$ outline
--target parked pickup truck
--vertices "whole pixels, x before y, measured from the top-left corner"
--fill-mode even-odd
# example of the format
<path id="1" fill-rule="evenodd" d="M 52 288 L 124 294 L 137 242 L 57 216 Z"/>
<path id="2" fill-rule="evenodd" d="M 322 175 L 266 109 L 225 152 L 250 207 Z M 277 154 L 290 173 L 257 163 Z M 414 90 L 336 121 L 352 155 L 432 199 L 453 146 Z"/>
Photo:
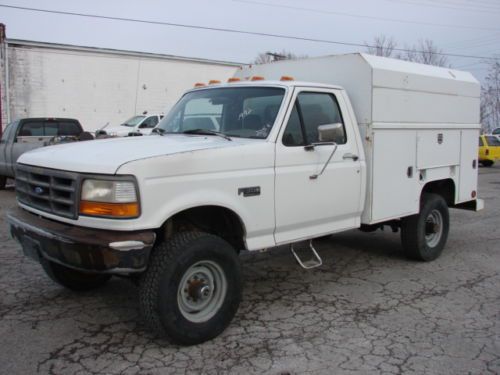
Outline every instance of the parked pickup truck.
<path id="1" fill-rule="evenodd" d="M 242 279 L 238 254 L 240 250 L 264 250 L 287 244 L 303 268 L 321 266 L 321 257 L 314 248 L 313 239 L 352 229 L 373 230 L 386 225 L 401 231 L 403 249 L 410 258 L 431 262 L 443 252 L 449 231 L 449 207 L 480 210 L 484 203 L 477 198 L 477 141 L 479 134 L 479 84 L 469 73 L 360 54 L 281 62 L 242 68 L 229 83 L 199 86 L 185 93 L 159 125 L 157 134 L 146 137 L 131 137 L 41 149 L 22 155 L 18 162 L 16 191 L 19 207 L 7 215 L 12 235 L 21 242 L 25 254 L 39 261 L 51 279 L 70 289 L 85 290 L 100 286 L 113 275 L 129 276 L 138 281 L 140 310 L 150 329 L 182 344 L 196 344 L 215 337 L 225 329 L 237 311 L 242 294 Z M 218 129 L 184 127 L 191 119 L 206 116 L 217 118 Z"/>
<path id="2" fill-rule="evenodd" d="M 78 139 L 82 135 L 83 130 L 78 120 L 66 118 L 25 118 L 13 122 L 7 125 L 2 135 L 0 143 L 0 189 L 4 189 L 7 177 L 14 178 L 15 174 L 15 164 L 20 155 L 31 150 L 59 142 L 69 141 Z"/>

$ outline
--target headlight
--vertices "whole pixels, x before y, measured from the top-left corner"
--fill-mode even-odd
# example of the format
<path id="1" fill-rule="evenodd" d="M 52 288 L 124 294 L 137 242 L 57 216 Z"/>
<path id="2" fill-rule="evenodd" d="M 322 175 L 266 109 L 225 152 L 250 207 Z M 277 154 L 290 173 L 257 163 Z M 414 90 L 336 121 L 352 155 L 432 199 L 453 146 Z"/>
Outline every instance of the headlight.
<path id="1" fill-rule="evenodd" d="M 105 217 L 128 218 L 133 218 L 138 217 L 140 212 L 135 183 L 132 181 L 106 180 L 84 179 L 82 186 L 79 214 L 84 215 Z"/>

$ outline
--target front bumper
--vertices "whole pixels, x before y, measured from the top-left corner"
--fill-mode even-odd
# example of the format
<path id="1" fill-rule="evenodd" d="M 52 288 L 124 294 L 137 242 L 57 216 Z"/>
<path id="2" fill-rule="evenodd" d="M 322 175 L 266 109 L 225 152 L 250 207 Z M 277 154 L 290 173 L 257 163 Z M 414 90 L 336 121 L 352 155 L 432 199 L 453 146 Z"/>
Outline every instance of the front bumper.
<path id="1" fill-rule="evenodd" d="M 103 230 L 73 226 L 45 219 L 20 208 L 16 208 L 7 214 L 11 235 L 20 242 L 26 255 L 38 261 L 43 258 L 80 271 L 116 274 L 125 274 L 141 272 L 146 269 L 150 252 L 154 244 L 156 235 L 153 230 L 146 231 L 124 232 Z"/>

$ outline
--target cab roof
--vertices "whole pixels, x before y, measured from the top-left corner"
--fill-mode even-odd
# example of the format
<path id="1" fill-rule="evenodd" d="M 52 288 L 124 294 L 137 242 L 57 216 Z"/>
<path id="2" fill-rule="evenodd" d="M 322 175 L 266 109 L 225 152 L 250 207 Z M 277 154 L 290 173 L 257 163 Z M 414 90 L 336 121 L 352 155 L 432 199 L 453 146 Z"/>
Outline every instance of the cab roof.
<path id="1" fill-rule="evenodd" d="M 287 81 L 273 80 L 257 80 L 253 81 L 249 80 L 244 80 L 236 82 L 215 84 L 209 84 L 205 86 L 196 87 L 188 91 L 193 91 L 214 88 L 221 88 L 244 87 L 248 86 L 259 87 L 267 86 L 274 87 L 292 88 L 295 87 L 312 87 L 330 89 L 334 89 L 343 90 L 343 87 L 336 85 L 318 83 L 318 82 L 297 81 L 291 80 Z"/>

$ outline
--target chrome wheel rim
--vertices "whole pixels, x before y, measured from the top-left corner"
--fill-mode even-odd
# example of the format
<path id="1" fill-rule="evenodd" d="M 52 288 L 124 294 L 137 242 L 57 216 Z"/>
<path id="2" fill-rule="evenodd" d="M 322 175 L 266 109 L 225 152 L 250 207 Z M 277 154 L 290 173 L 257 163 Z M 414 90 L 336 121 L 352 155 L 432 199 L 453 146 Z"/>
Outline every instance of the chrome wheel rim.
<path id="1" fill-rule="evenodd" d="M 425 226 L 425 238 L 426 242 L 429 247 L 433 247 L 437 246 L 441 239 L 443 231 L 443 218 L 441 213 L 436 208 L 430 212 L 426 219 Z"/>
<path id="2" fill-rule="evenodd" d="M 179 285 L 178 292 L 178 304 L 181 314 L 188 320 L 195 323 L 205 322 L 212 318 L 218 312 L 224 301 L 227 291 L 227 280 L 225 274 L 220 266 L 216 263 L 212 261 L 200 261 L 191 266 L 184 274 Z"/>

